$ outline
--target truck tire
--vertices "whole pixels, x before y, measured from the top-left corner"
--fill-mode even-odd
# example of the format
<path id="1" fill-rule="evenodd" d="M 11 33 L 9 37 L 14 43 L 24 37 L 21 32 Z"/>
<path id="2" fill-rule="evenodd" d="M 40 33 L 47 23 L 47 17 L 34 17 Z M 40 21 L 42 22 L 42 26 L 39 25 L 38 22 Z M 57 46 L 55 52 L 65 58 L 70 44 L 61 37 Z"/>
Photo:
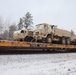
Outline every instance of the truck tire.
<path id="1" fill-rule="evenodd" d="M 66 39 L 64 38 L 63 37 L 61 41 L 64 46 L 66 43 Z"/>
<path id="2" fill-rule="evenodd" d="M 69 45 L 71 44 L 71 42 L 69 38 L 66 39 L 66 44 Z"/>
<path id="3" fill-rule="evenodd" d="M 44 40 L 47 40 L 43 38 L 42 41 L 43 43 L 47 42 Z"/>
<path id="4" fill-rule="evenodd" d="M 24 41 L 29 42 L 31 42 L 33 38 L 34 37 L 28 37 L 28 36 L 24 38 Z"/>
<path id="5" fill-rule="evenodd" d="M 47 36 L 46 41 L 48 43 L 52 43 L 52 39 L 51 36 Z"/>
<path id="6" fill-rule="evenodd" d="M 31 42 L 36 42 L 36 39 L 32 38 Z"/>

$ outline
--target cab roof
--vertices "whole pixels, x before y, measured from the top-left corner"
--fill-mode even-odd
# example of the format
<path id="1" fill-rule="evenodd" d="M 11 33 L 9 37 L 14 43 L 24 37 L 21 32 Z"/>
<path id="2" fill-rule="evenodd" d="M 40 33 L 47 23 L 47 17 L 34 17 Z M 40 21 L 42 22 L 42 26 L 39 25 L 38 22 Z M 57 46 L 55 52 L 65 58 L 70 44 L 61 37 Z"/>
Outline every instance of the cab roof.
<path id="1" fill-rule="evenodd" d="M 42 23 L 41 24 L 37 24 L 36 26 L 41 25 L 50 25 L 51 26 L 53 24 Z"/>

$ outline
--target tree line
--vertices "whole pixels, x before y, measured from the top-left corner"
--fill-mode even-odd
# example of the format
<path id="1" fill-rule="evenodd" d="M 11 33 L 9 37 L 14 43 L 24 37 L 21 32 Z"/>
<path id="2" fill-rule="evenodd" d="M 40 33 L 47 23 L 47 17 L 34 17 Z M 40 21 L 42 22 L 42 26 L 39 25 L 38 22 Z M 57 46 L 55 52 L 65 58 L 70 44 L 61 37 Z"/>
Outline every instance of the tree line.
<path id="1" fill-rule="evenodd" d="M 19 19 L 19 21 L 17 25 L 15 23 L 11 23 L 7 20 L 4 22 L 1 16 L 0 19 L 0 39 L 7 40 L 13 40 L 13 35 L 14 31 L 22 29 L 23 27 L 27 29 L 27 28 L 32 26 L 33 22 L 33 16 L 29 13 L 31 12 L 27 12 L 25 16 Z"/>
<path id="2" fill-rule="evenodd" d="M 5 23 L 0 15 L 0 39 L 7 40 L 13 40 L 13 35 L 14 31 L 22 29 L 23 27 L 27 29 L 29 27 L 33 27 L 33 16 L 29 13 L 31 12 L 27 12 L 24 16 L 20 18 L 18 23 L 17 24 L 15 23 L 10 23 L 10 21 L 8 20 L 5 21 Z M 75 36 L 75 32 L 74 34 L 73 30 L 71 30 L 71 35 L 74 36 Z"/>

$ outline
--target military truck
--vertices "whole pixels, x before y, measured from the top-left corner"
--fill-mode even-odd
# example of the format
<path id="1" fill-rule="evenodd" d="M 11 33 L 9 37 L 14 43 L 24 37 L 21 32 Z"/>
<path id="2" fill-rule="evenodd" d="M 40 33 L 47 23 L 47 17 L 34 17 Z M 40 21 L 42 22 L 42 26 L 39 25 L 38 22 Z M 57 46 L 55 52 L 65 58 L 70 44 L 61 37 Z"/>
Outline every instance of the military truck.
<path id="1" fill-rule="evenodd" d="M 30 42 L 33 38 L 33 31 L 32 30 L 20 29 L 22 30 L 15 31 L 13 35 L 13 39 L 16 41 L 25 41 Z"/>
<path id="2" fill-rule="evenodd" d="M 54 25 L 50 25 L 46 23 L 44 23 L 36 25 L 36 30 L 34 30 L 33 34 L 34 32 L 33 37 L 33 38 L 37 40 L 35 41 L 39 41 L 49 43 L 56 42 L 64 44 L 68 44 L 68 46 L 71 42 L 71 32 L 67 31 L 68 30 L 63 30 L 56 27 L 58 26 Z"/>

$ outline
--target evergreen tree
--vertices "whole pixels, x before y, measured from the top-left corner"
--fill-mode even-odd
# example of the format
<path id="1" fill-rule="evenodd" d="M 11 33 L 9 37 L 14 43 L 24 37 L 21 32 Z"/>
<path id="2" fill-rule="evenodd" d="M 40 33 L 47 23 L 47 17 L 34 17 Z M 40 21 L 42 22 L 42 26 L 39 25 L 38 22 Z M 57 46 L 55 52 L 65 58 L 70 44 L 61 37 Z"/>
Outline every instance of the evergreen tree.
<path id="1" fill-rule="evenodd" d="M 18 30 L 20 30 L 23 26 L 23 19 L 21 17 L 18 24 Z"/>
<path id="2" fill-rule="evenodd" d="M 33 19 L 31 18 L 33 18 L 31 14 L 28 12 L 27 12 L 25 16 L 24 18 L 23 16 L 24 26 L 26 29 L 30 26 L 31 26 L 32 23 L 33 25 Z"/>

